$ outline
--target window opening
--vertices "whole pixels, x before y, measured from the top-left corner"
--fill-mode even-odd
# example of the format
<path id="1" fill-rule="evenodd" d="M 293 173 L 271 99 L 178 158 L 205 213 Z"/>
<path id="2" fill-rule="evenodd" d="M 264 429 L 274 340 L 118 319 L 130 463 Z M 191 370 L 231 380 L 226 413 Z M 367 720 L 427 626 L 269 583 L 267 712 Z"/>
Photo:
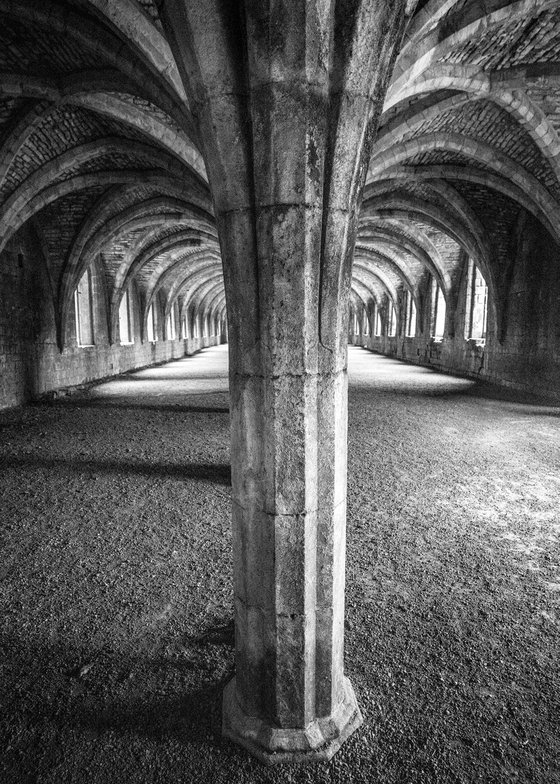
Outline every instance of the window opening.
<path id="1" fill-rule="evenodd" d="M 128 288 L 121 299 L 119 310 L 119 326 L 120 340 L 121 344 L 129 344 L 133 343 L 133 331 L 131 306 L 129 291 Z"/>
<path id="2" fill-rule="evenodd" d="M 411 293 L 407 291 L 406 294 L 407 299 L 406 302 L 406 311 L 405 334 L 408 337 L 416 337 L 416 324 L 417 316 L 416 305 L 413 297 Z"/>
<path id="3" fill-rule="evenodd" d="M 382 332 L 382 323 L 380 311 L 378 306 L 376 306 L 375 313 L 375 336 L 381 336 Z"/>
<path id="4" fill-rule="evenodd" d="M 176 309 L 176 302 L 173 305 L 167 321 L 167 327 L 166 331 L 168 340 L 176 340 L 176 323 L 175 319 Z"/>
<path id="5" fill-rule="evenodd" d="M 436 338 L 443 338 L 445 329 L 446 307 L 445 298 L 442 290 L 438 283 L 434 279 L 432 290 L 432 336 Z"/>
<path id="6" fill-rule="evenodd" d="M 93 296 L 91 270 L 88 268 L 81 278 L 75 291 L 74 296 L 77 344 L 81 346 L 90 346 L 94 344 L 93 323 Z"/>
<path id="7" fill-rule="evenodd" d="M 469 288 L 470 300 L 469 327 L 468 338 L 479 340 L 484 340 L 486 336 L 487 326 L 488 292 L 488 288 L 485 280 L 477 266 L 469 258 L 469 278 L 470 284 Z"/>
<path id="8" fill-rule="evenodd" d="M 389 309 L 388 336 L 393 337 L 396 335 L 396 316 L 394 307 L 391 302 Z"/>
<path id="9" fill-rule="evenodd" d="M 157 326 L 155 310 L 152 303 L 148 309 L 147 324 L 147 338 L 149 342 L 153 342 L 157 341 Z"/>

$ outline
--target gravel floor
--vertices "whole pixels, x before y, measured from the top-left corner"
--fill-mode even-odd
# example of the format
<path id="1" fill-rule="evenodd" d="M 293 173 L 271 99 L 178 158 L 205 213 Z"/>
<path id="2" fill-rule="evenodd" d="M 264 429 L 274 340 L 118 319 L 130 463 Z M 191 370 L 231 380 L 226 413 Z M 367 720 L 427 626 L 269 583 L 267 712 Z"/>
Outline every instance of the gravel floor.
<path id="1" fill-rule="evenodd" d="M 231 580 L 226 352 L 223 346 L 167 365 L 129 375 L 49 405 L 37 405 L 0 415 L 1 522 L 3 557 L 0 563 L 1 663 L 0 783 L 147 784 L 274 782 L 407 782 L 520 782 L 550 784 L 560 781 L 560 569 L 560 409 L 351 348 L 346 664 L 364 714 L 364 724 L 329 765 L 265 768 L 219 736 L 219 694 L 232 669 Z"/>

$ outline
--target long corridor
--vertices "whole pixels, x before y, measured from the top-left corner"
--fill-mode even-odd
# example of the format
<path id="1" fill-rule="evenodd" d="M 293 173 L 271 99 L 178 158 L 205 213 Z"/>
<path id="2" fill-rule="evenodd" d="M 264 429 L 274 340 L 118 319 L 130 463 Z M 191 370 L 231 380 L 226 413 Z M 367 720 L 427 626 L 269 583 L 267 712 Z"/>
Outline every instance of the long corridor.
<path id="1" fill-rule="evenodd" d="M 266 768 L 220 737 L 220 693 L 233 668 L 227 347 L 221 346 L 166 365 L 132 373 L 65 398 L 0 414 L 0 522 L 3 556 L 0 566 L 0 782 L 54 784 L 139 784 L 301 782 L 392 784 L 487 782 L 553 784 L 560 781 L 560 408 L 350 348 L 346 665 L 364 715 L 364 725 L 329 763 L 303 768 Z"/>

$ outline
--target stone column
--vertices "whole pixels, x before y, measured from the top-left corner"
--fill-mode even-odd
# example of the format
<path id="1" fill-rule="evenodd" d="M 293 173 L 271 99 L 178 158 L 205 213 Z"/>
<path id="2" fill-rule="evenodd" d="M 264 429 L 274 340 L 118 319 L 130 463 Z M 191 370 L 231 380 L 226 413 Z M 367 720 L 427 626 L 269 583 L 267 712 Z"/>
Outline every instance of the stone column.
<path id="1" fill-rule="evenodd" d="M 295 1 L 163 0 L 162 15 L 198 127 L 213 195 L 224 268 L 230 353 L 236 675 L 224 692 L 223 733 L 267 762 L 329 759 L 362 720 L 343 666 L 347 421 L 347 307 L 358 210 L 371 142 L 404 19 L 404 0 Z"/>

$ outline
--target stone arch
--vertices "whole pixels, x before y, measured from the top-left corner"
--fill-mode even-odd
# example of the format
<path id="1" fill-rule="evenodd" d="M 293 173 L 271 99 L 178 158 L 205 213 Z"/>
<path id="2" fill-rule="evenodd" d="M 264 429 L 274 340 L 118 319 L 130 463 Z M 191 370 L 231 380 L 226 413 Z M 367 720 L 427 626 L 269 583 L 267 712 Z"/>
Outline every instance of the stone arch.
<path id="1" fill-rule="evenodd" d="M 438 24 L 424 37 L 418 40 L 418 36 L 408 42 L 397 59 L 392 79 L 387 92 L 387 101 L 392 102 L 402 101 L 402 94 L 409 84 L 452 48 L 476 37 L 479 32 L 487 30 L 494 26 L 520 18 L 526 18 L 558 6 L 556 0 L 522 0 L 504 5 L 498 0 L 490 0 L 476 7 L 480 14 L 473 19 L 472 5 L 466 7 L 464 20 L 457 19 L 450 34 L 442 34 L 442 30 Z"/>
<path id="2" fill-rule="evenodd" d="M 134 44 L 151 63 L 157 72 L 172 85 L 179 98 L 188 104 L 188 100 L 168 42 L 156 27 L 152 21 L 133 0 L 121 0 L 117 3 L 106 2 L 106 0 L 88 0 L 88 4 L 105 16 L 111 23 L 117 27 L 125 40 L 131 40 Z"/>
<path id="3" fill-rule="evenodd" d="M 109 153 L 130 154 L 130 145 L 119 139 L 107 139 L 102 141 L 92 142 L 70 150 L 42 166 L 24 181 L 20 185 L 5 201 L 0 210 L 0 224 L 6 227 L 0 235 L 0 250 L 2 250 L 9 236 L 35 212 L 60 197 L 80 188 L 83 182 L 91 182 L 87 175 L 77 174 L 61 181 L 60 178 L 69 173 L 78 165 Z M 156 171 L 161 180 L 164 172 L 168 191 L 174 182 L 179 193 L 185 189 L 177 175 L 177 166 L 171 157 L 149 145 L 136 144 L 134 150 L 155 164 L 159 168 L 145 171 L 134 169 L 132 180 L 148 184 Z M 126 174 L 127 170 L 123 169 L 116 172 L 100 172 L 92 177 L 98 176 L 98 185 L 107 180 L 111 185 L 127 180 Z M 188 190 L 191 203 L 196 199 L 197 189 L 191 186 Z"/>
<path id="4" fill-rule="evenodd" d="M 485 268 L 490 266 L 489 251 L 483 238 L 473 234 L 472 227 L 468 226 L 458 219 L 443 211 L 433 204 L 414 199 L 400 199 L 386 200 L 379 199 L 379 206 L 369 202 L 363 207 L 362 214 L 364 218 L 372 218 L 378 215 L 385 218 L 394 218 L 405 223 L 416 217 L 441 232 L 449 236 L 460 245 L 475 259 L 481 259 Z"/>
<path id="5" fill-rule="evenodd" d="M 186 276 L 180 277 L 176 274 L 176 270 L 170 271 L 170 275 L 174 275 L 175 279 L 171 284 L 168 294 L 168 299 L 167 310 L 170 308 L 172 303 L 179 297 L 184 295 L 183 290 L 189 285 L 190 277 L 193 273 L 203 272 L 206 274 L 215 272 L 218 266 L 221 274 L 221 258 L 218 253 L 214 258 L 209 255 L 201 257 L 202 263 L 193 269 L 193 261 L 192 257 L 182 260 L 189 263 L 190 267 Z M 166 285 L 163 281 L 161 285 Z"/>
<path id="6" fill-rule="evenodd" d="M 403 135 L 410 132 L 424 122 L 451 108 L 459 106 L 469 101 L 484 98 L 492 101 L 512 115 L 535 143 L 543 156 L 548 162 L 556 176 L 560 181 L 560 142 L 556 130 L 540 109 L 523 90 L 508 87 L 508 83 L 501 79 L 494 79 L 491 73 L 486 74 L 475 66 L 440 64 L 408 85 L 405 98 L 409 100 L 418 95 L 450 89 L 460 91 L 461 94 L 447 98 L 417 112 L 413 103 L 408 113 L 400 113 L 393 123 L 389 124 L 385 133 L 380 136 L 381 145 L 376 145 L 376 149 L 384 150 L 395 142 L 400 130 Z"/>
<path id="7" fill-rule="evenodd" d="M 429 269 L 434 276 L 443 278 L 446 272 L 444 264 L 438 249 L 431 240 L 422 230 L 415 228 L 413 237 L 410 229 L 399 222 L 395 222 L 391 219 L 375 218 L 370 221 L 361 218 L 359 226 L 358 240 L 386 243 L 390 245 L 397 253 L 401 253 L 403 249 L 417 260 L 420 264 Z"/>
<path id="8" fill-rule="evenodd" d="M 100 60 L 108 63 L 118 72 L 122 72 L 138 84 L 153 81 L 153 77 L 159 77 L 158 82 L 162 91 L 172 95 L 175 101 L 181 98 L 173 85 L 173 81 L 169 77 L 173 72 L 168 69 L 162 72 L 147 52 L 147 48 L 135 45 L 134 49 L 125 43 L 131 56 L 127 58 L 121 42 L 127 42 L 127 36 L 119 36 L 101 21 L 86 18 L 74 10 L 67 7 L 62 8 L 49 0 L 41 0 L 41 3 L 14 3 L 9 0 L 0 0 L 0 12 L 3 16 L 18 19 L 30 25 L 35 24 L 62 35 L 70 37 L 80 46 L 95 54 Z"/>
<path id="9" fill-rule="evenodd" d="M 121 202 L 134 194 L 141 183 L 134 184 L 116 188 L 110 193 L 103 196 L 83 223 L 68 255 L 68 265 L 69 269 L 79 266 L 80 258 L 100 251 L 108 241 L 136 221 L 145 220 L 145 226 L 157 216 L 159 222 L 191 220 L 195 223 L 201 224 L 199 230 L 202 235 L 205 231 L 212 239 L 216 236 L 209 212 L 201 211 L 200 205 L 192 205 L 187 199 L 187 192 L 181 199 L 178 194 L 173 196 L 174 188 L 167 188 L 168 192 L 135 202 L 122 211 Z"/>
<path id="10" fill-rule="evenodd" d="M 368 258 L 366 257 L 365 261 L 366 261 L 365 269 L 373 279 L 377 279 L 381 284 L 392 302 L 396 307 L 397 299 L 397 288 L 395 284 L 383 269 L 377 267 L 373 268 L 367 265 Z M 364 260 L 362 255 L 356 255 L 354 261 L 354 266 L 358 268 L 363 265 L 360 264 Z"/>
<path id="11" fill-rule="evenodd" d="M 167 269 L 161 272 L 154 271 L 151 280 L 146 289 L 146 303 L 150 303 L 152 300 L 165 285 L 167 276 L 173 276 L 182 266 L 191 265 L 187 278 L 182 280 L 180 284 L 175 287 L 176 296 L 188 278 L 190 285 L 206 282 L 211 279 L 221 279 L 223 283 L 223 275 L 221 267 L 221 260 L 218 254 L 214 255 L 207 253 L 199 253 L 197 258 L 193 258 L 193 256 L 185 255 L 175 262 L 172 269 Z M 193 270 L 192 268 L 193 262 L 199 262 Z"/>
<path id="12" fill-rule="evenodd" d="M 355 251 L 356 260 L 353 269 L 353 278 L 359 277 L 357 274 L 365 268 L 370 269 L 382 268 L 393 274 L 402 284 L 412 285 L 411 281 L 405 264 L 401 263 L 394 258 L 380 251 L 379 249 L 361 244 L 357 244 Z"/>
<path id="13" fill-rule="evenodd" d="M 430 212 L 433 216 L 440 215 L 442 224 L 446 222 L 445 213 L 450 211 L 453 222 L 458 222 L 464 224 L 478 249 L 481 262 L 486 270 L 489 257 L 489 247 L 486 232 L 478 217 L 464 198 L 460 195 L 458 191 L 442 179 L 431 178 L 428 184 L 431 191 L 445 204 L 445 209 L 426 198 L 425 203 L 431 205 Z M 390 179 L 371 184 L 366 190 L 366 199 L 368 204 L 372 203 L 374 198 L 378 199 L 383 196 L 385 202 L 394 198 L 390 193 L 391 188 L 395 189 L 394 184 Z M 421 210 L 421 200 L 411 195 L 405 197 L 404 203 L 409 203 Z M 443 266 L 440 266 L 440 273 L 443 274 Z"/>
<path id="14" fill-rule="evenodd" d="M 106 243 L 126 231 L 153 226 L 160 227 L 162 219 L 173 220 L 181 223 L 192 221 L 195 225 L 191 230 L 196 235 L 196 224 L 201 222 L 210 229 L 208 214 L 196 206 L 176 201 L 171 202 L 172 206 L 181 209 L 181 212 L 172 211 L 164 213 L 165 208 L 169 209 L 170 205 L 165 199 L 159 198 L 134 205 L 109 219 L 92 233 L 92 228 L 96 225 L 94 220 L 89 221 L 82 236 L 78 238 L 70 253 L 60 281 L 59 298 L 62 322 L 64 323 L 68 315 L 69 304 L 75 284 L 88 260 L 98 254 Z M 124 262 L 117 274 L 110 297 L 110 340 L 115 333 L 116 315 L 122 293 L 138 269 L 151 258 L 149 249 L 137 257 Z M 162 211 L 157 212 L 156 207 Z"/>
<path id="15" fill-rule="evenodd" d="M 62 76 L 55 81 L 28 74 L 2 74 L 0 81 L 0 95 L 48 101 L 53 104 L 71 103 L 86 105 L 91 109 L 143 130 L 154 141 L 165 144 L 170 132 L 165 132 L 162 140 L 153 133 L 160 130 L 160 125 L 156 118 L 147 108 L 138 103 L 138 98 L 167 115 L 176 127 L 172 133 L 183 133 L 193 147 L 196 162 L 191 164 L 203 179 L 207 179 L 204 162 L 196 144 L 197 137 L 192 117 L 183 105 L 178 105 L 174 99 L 158 90 L 151 81 L 138 82 L 119 71 L 100 68 Z M 131 99 L 126 101 L 123 96 Z"/>
<path id="16" fill-rule="evenodd" d="M 71 103 L 83 106 L 99 114 L 112 118 L 143 132 L 152 141 L 165 148 L 167 152 L 175 156 L 183 163 L 189 166 L 207 183 L 207 177 L 206 168 L 202 157 L 188 135 L 179 128 L 173 129 L 161 119 L 151 114 L 142 106 L 134 105 L 113 94 L 107 93 L 94 93 L 88 92 L 83 95 L 75 95 L 67 100 Z"/>
<path id="17" fill-rule="evenodd" d="M 38 128 L 45 117 L 56 109 L 56 105 L 43 100 L 35 101 L 29 100 L 19 114 L 11 128 L 0 145 L 0 188 L 3 186 L 6 176 L 17 153 L 32 133 Z"/>
<path id="18" fill-rule="evenodd" d="M 473 140 L 456 133 L 435 132 L 427 134 L 399 144 L 371 159 L 367 182 L 386 174 L 394 167 L 404 163 L 407 159 L 420 154 L 437 150 L 460 153 L 473 159 L 475 168 L 479 161 L 496 173 L 515 184 L 527 192 L 543 215 L 554 214 L 555 201 L 543 185 L 532 175 L 511 159 L 488 144 Z M 556 218 L 553 223 L 557 225 L 556 233 L 560 238 L 560 219 Z"/>
<path id="19" fill-rule="evenodd" d="M 205 285 L 210 285 L 211 288 L 223 289 L 223 278 L 218 272 L 209 279 L 205 270 L 203 274 L 198 270 L 188 274 L 182 280 L 179 289 L 180 294 L 183 298 L 183 306 L 185 309 L 189 307 L 199 308 Z"/>
<path id="20" fill-rule="evenodd" d="M 535 203 L 531 196 L 519 186 L 494 173 L 475 168 L 471 169 L 450 164 L 436 164 L 414 168 L 414 175 L 416 179 L 437 180 L 454 180 L 468 182 L 475 184 L 482 185 L 505 195 L 523 207 L 539 221 L 557 241 L 560 241 L 560 224 L 556 209 L 553 216 L 553 223 L 549 218 Z M 391 171 L 391 176 L 395 178 L 410 178 L 411 172 L 407 167 L 400 167 Z"/>

